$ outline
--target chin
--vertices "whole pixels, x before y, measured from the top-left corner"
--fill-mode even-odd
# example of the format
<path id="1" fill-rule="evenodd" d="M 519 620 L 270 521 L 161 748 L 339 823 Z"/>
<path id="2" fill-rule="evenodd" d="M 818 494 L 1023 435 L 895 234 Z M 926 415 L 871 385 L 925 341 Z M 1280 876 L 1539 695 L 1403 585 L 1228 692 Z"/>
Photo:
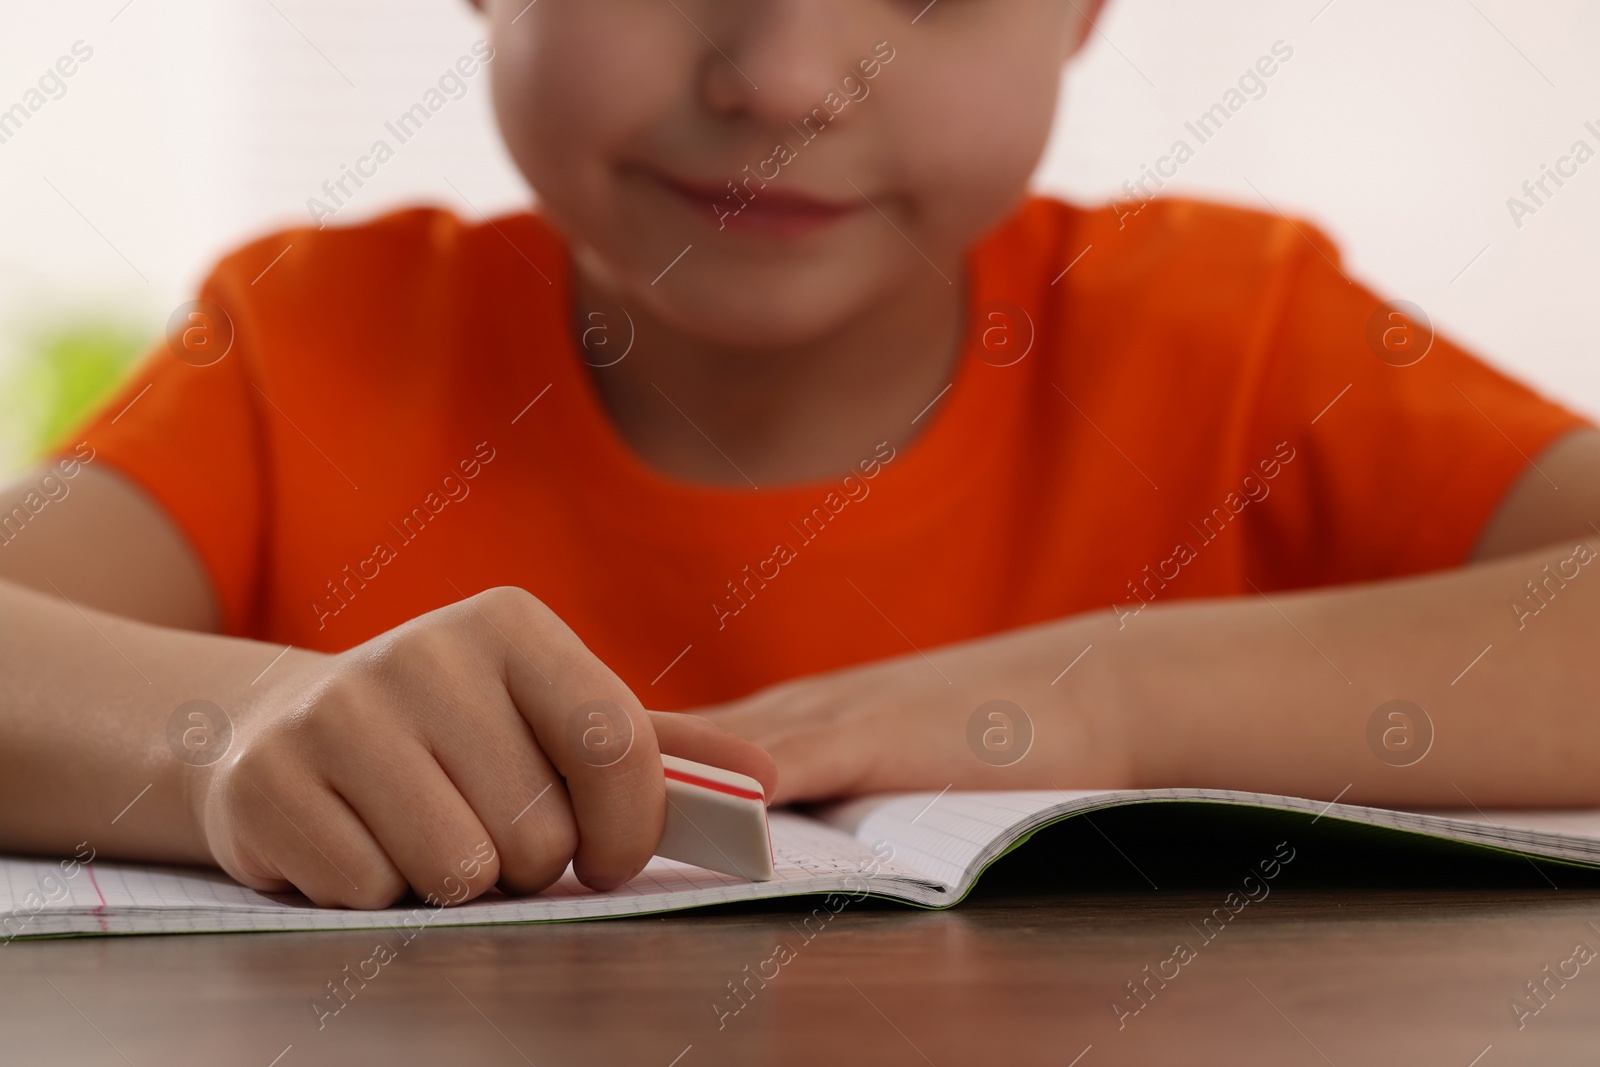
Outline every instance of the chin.
<path id="1" fill-rule="evenodd" d="M 711 276 L 668 293 L 641 293 L 657 317 L 677 332 L 721 347 L 779 349 L 812 343 L 839 329 L 863 310 L 859 290 L 830 291 L 800 280 L 788 285 L 755 284 L 747 278 L 730 277 L 721 285 Z"/>
<path id="2" fill-rule="evenodd" d="M 609 286 L 624 303 L 640 304 L 672 331 L 713 345 L 741 348 L 781 349 L 815 342 L 835 333 L 891 294 L 902 280 L 892 265 L 866 249 L 860 255 L 798 254 L 790 258 L 779 256 L 719 255 L 714 241 L 701 240 L 673 270 L 652 285 L 659 263 L 669 262 L 680 238 L 676 235 L 665 241 L 651 241 L 651 256 L 640 256 L 640 241 L 591 249 Z"/>

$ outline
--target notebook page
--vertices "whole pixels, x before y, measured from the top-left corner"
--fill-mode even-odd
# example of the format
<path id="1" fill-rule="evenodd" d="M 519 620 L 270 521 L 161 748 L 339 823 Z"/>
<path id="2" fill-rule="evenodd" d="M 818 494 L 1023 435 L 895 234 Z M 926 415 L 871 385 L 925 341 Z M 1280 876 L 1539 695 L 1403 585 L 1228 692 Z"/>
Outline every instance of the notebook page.
<path id="1" fill-rule="evenodd" d="M 1215 789 L 1161 789 L 1138 791 L 1055 791 L 897 794 L 850 801 L 821 812 L 820 819 L 868 844 L 885 841 L 893 848 L 893 859 L 954 890 L 964 890 L 977 873 L 1013 840 L 1060 817 L 1114 805 L 1195 801 L 1263 807 L 1389 828 L 1600 866 L 1600 810 L 1530 810 L 1483 812 L 1476 809 L 1416 812 L 1331 803 L 1327 801 Z"/>
<path id="2" fill-rule="evenodd" d="M 1551 833 L 1583 836 L 1600 840 L 1600 810 L 1575 809 L 1567 810 L 1532 809 L 1473 811 L 1419 809 L 1418 815 L 1470 819 L 1486 825 Z"/>
<path id="3" fill-rule="evenodd" d="M 561 880 L 536 897 L 512 899 L 493 892 L 462 905 L 438 910 L 417 902 L 374 912 L 319 908 L 298 894 L 263 894 L 236 884 L 221 871 L 102 861 L 78 865 L 73 878 L 64 876 L 60 862 L 0 857 L 0 945 L 10 938 L 69 933 L 180 932 L 349 928 L 541 921 L 631 915 L 716 903 L 859 888 L 863 871 L 878 870 L 872 884 L 919 880 L 915 871 L 893 862 L 885 863 L 871 848 L 826 825 L 789 812 L 776 811 L 769 814 L 775 862 L 775 879 L 758 884 L 655 857 L 639 876 L 616 890 L 599 894 L 579 884 L 569 868 Z"/>
<path id="4" fill-rule="evenodd" d="M 964 884 L 968 870 L 980 856 L 1008 841 L 1024 826 L 1065 803 L 1102 794 L 1043 792 L 981 792 L 904 794 L 851 801 L 822 812 L 819 818 L 869 846 L 882 842 L 892 848 L 893 860 L 950 889 Z"/>

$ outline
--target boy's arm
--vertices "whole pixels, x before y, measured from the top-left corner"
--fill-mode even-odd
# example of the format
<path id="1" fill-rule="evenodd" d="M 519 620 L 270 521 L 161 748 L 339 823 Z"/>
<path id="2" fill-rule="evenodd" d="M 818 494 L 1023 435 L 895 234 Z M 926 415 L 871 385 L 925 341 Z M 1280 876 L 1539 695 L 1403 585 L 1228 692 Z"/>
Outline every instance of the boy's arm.
<path id="1" fill-rule="evenodd" d="M 710 713 L 712 718 L 766 747 L 779 764 L 778 802 L 851 793 L 909 789 L 1207 786 L 1412 806 L 1600 805 L 1600 530 L 1600 433 L 1572 433 L 1540 456 L 1487 526 L 1471 566 L 1393 581 L 1152 606 L 1125 620 L 1101 612 L 772 688 Z M 978 755 L 985 729 L 1031 733 L 1031 750 L 1009 767 Z M 971 725 L 979 706 L 996 699 L 1012 701 L 1022 713 Z M 1393 700 L 1408 700 L 1423 712 L 1391 719 Z"/>
<path id="2" fill-rule="evenodd" d="M 661 751 L 771 780 L 771 760 L 746 743 L 687 716 L 646 713 L 630 690 L 550 610 L 521 589 L 498 587 L 420 616 L 341 654 L 329 655 L 150 624 L 203 625 L 216 617 L 200 567 L 162 514 L 127 486 L 78 474 L 66 494 L 52 481 L 48 505 L 11 494 L 29 514 L 0 553 L 0 850 L 217 864 L 246 886 L 268 892 L 297 888 L 318 905 L 385 908 L 407 892 L 456 904 L 496 886 L 513 893 L 538 892 L 571 868 L 591 888 L 610 889 L 642 870 L 660 837 L 665 808 Z"/>
<path id="3" fill-rule="evenodd" d="M 216 601 L 200 561 L 165 513 L 137 486 L 102 465 L 76 470 L 70 478 L 44 467 L 0 486 L 0 737 L 0 812 L 0 850 L 58 852 L 79 836 L 101 855 L 209 863 L 183 791 L 194 769 L 177 760 L 167 741 L 168 719 L 181 704 L 199 698 L 234 707 L 251 691 L 251 682 L 281 650 L 277 647 L 184 631 L 214 631 L 218 620 Z"/>
<path id="4" fill-rule="evenodd" d="M 98 611 L 82 600 L 0 581 L 0 780 L 0 851 L 67 855 L 82 840 L 100 856 L 211 864 L 187 791 L 199 772 L 180 760 L 168 731 L 174 711 L 190 700 L 203 699 L 235 709 L 268 684 L 250 685 L 280 650 L 257 643 L 156 627 Z M 294 654 L 275 666 L 280 673 L 297 664 Z M 221 722 L 199 723 L 201 729 L 220 730 Z"/>
<path id="5" fill-rule="evenodd" d="M 1579 429 L 1556 441 L 1539 456 L 1508 493 L 1484 529 L 1470 562 L 1482 562 L 1577 538 L 1600 537 L 1600 432 Z"/>
<path id="6" fill-rule="evenodd" d="M 189 630 L 214 632 L 219 624 L 218 602 L 198 556 L 164 511 L 139 487 L 103 464 L 76 469 L 70 478 L 48 467 L 0 485 L 0 580 L 68 598 L 80 607 L 96 608 L 132 619 Z"/>

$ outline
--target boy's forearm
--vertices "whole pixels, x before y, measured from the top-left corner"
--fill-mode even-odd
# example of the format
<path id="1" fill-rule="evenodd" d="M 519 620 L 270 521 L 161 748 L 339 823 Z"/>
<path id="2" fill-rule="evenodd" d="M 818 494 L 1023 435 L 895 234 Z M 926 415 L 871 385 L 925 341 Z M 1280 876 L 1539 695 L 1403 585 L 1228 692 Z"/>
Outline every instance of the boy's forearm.
<path id="1" fill-rule="evenodd" d="M 1088 622 L 1117 718 L 1124 726 L 1137 785 L 1221 787 L 1400 805 L 1600 805 L 1600 563 L 1592 548 L 1572 542 L 1455 571 L 1380 583 L 1151 607 L 1128 619 Z M 1378 710 L 1395 699 L 1421 707 L 1421 717 L 1400 705 Z"/>
<path id="2" fill-rule="evenodd" d="M 70 855 L 84 842 L 99 856 L 209 863 L 187 796 L 201 770 L 180 755 L 202 762 L 219 754 L 221 722 L 214 716 L 192 720 L 186 712 L 173 727 L 174 712 L 187 702 L 204 699 L 231 713 L 260 688 L 251 684 L 280 650 L 259 643 L 159 628 L 74 606 L 63 597 L 37 593 L 0 580 L 0 851 Z"/>

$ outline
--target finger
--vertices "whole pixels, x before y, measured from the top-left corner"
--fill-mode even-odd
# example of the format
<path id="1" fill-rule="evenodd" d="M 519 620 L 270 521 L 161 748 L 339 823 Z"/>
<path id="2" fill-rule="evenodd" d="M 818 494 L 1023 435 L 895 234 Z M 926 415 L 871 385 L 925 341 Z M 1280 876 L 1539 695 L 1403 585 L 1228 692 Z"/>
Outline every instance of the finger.
<path id="1" fill-rule="evenodd" d="M 840 744 L 837 736 L 819 729 L 793 731 L 764 738 L 763 743 L 777 767 L 777 785 L 769 802 L 773 806 L 840 798 L 857 794 L 864 774 L 858 746 Z"/>
<path id="2" fill-rule="evenodd" d="M 502 687 L 453 710 L 472 727 L 430 739 L 436 760 L 487 831 L 499 856 L 499 886 L 509 894 L 536 894 L 562 877 L 578 846 L 578 827 L 563 780 L 539 747 L 532 730 Z"/>
<path id="3" fill-rule="evenodd" d="M 541 750 L 564 779 L 578 830 L 578 844 L 573 857 L 574 874 L 587 886 L 601 891 L 621 885 L 642 870 L 659 843 L 665 816 L 664 778 L 651 719 L 625 684 L 583 645 L 580 639 L 549 609 L 521 591 L 500 589 L 475 596 L 465 605 L 491 623 L 485 637 L 495 650 L 512 699 L 534 733 Z"/>
<path id="4" fill-rule="evenodd" d="M 603 697 L 581 701 L 564 714 L 559 704 L 551 708 L 539 732 L 542 747 L 563 777 L 578 828 L 578 845 L 573 857 L 574 874 L 585 884 L 600 891 L 617 887 L 638 874 L 648 862 L 660 840 L 665 818 L 664 772 L 650 717 L 630 694 L 623 693 L 620 701 Z"/>
<path id="5" fill-rule="evenodd" d="M 407 738 L 384 752 L 371 754 L 360 761 L 347 761 L 331 783 L 348 802 L 417 895 L 427 901 L 454 904 L 469 900 L 495 885 L 499 875 L 498 855 L 491 836 L 431 753 L 419 743 Z"/>
<path id="6" fill-rule="evenodd" d="M 842 732 L 837 721 L 810 708 L 761 699 L 751 699 L 693 715 L 756 746 L 773 761 L 776 771 L 776 784 L 767 794 L 769 806 L 842 797 L 857 793 L 865 775 L 865 746 L 841 743 Z"/>
<path id="7" fill-rule="evenodd" d="M 778 786 L 778 773 L 773 757 L 756 744 L 743 738 L 701 715 L 679 712 L 651 712 L 650 716 L 662 752 L 744 774 L 761 782 L 765 798 L 772 798 Z"/>
<path id="8" fill-rule="evenodd" d="M 248 827 L 233 835 L 236 841 L 249 842 L 248 850 L 234 858 L 239 870 L 227 871 L 243 883 L 264 892 L 281 890 L 286 881 L 318 906 L 369 909 L 385 908 L 404 895 L 408 884 L 361 819 L 343 798 L 323 783 L 308 787 L 284 788 L 252 782 L 244 791 L 242 810 L 248 812 Z"/>
<path id="9" fill-rule="evenodd" d="M 693 709 L 692 714 L 763 747 L 769 741 L 794 731 L 809 728 L 832 718 L 837 708 L 837 698 L 830 699 L 828 693 L 818 685 L 785 683 L 726 703 Z"/>

